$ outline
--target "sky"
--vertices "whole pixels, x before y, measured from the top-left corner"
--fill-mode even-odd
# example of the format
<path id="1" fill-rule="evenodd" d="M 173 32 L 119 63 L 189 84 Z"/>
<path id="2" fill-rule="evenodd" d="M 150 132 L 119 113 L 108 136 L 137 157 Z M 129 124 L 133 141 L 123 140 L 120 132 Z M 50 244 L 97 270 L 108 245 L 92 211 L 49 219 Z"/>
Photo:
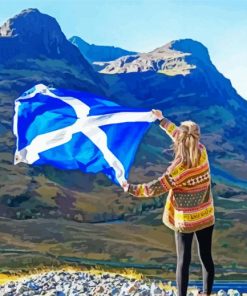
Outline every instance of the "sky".
<path id="1" fill-rule="evenodd" d="M 38 8 L 40 12 L 48 14 L 56 18 L 67 38 L 77 35 L 90 44 L 117 46 L 127 50 L 131 50 L 139 52 L 148 52 L 173 40 L 191 38 L 202 43 L 208 48 L 211 60 L 219 71 L 226 77 L 230 79 L 233 86 L 242 97 L 247 100 L 247 0 L 20 0 L 0 0 L 0 26 L 8 19 L 26 8 Z"/>

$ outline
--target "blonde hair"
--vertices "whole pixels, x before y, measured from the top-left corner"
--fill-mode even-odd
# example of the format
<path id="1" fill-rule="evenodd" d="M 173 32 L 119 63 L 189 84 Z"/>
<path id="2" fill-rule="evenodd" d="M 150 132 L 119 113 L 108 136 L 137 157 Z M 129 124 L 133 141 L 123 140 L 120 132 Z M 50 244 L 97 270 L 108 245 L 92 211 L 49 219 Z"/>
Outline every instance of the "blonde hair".
<path id="1" fill-rule="evenodd" d="M 175 156 L 175 160 L 181 159 L 180 160 L 186 168 L 190 168 L 198 166 L 200 160 L 201 154 L 200 147 L 199 149 L 200 131 L 200 127 L 194 122 L 190 120 L 186 121 L 182 121 L 179 127 L 179 132 L 177 137 L 174 142 L 171 146 L 173 150 Z"/>

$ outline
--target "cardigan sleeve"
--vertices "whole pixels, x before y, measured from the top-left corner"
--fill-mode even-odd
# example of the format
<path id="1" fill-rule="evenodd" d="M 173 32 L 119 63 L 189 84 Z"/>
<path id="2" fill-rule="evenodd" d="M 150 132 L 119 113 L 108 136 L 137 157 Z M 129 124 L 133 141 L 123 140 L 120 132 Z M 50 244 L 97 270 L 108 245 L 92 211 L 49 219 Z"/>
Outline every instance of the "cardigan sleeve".
<path id="1" fill-rule="evenodd" d="M 163 118 L 160 122 L 159 126 L 168 134 L 168 137 L 169 135 L 174 142 L 176 140 L 174 139 L 178 136 L 179 132 L 179 127 L 174 123 L 167 118 L 165 117 L 163 117 Z"/>
<path id="2" fill-rule="evenodd" d="M 176 186 L 176 183 L 171 175 L 166 172 L 161 176 L 157 179 L 149 182 L 148 183 L 134 184 L 129 184 L 128 193 L 134 196 L 139 197 L 154 197 L 159 196 L 167 192 Z"/>

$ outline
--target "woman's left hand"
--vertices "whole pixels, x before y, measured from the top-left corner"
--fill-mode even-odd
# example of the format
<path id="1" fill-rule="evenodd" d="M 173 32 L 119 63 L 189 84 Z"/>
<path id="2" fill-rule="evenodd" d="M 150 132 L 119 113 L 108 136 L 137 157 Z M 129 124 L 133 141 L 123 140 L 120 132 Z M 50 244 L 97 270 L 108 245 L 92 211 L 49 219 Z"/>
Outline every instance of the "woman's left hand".
<path id="1" fill-rule="evenodd" d="M 123 181 L 121 185 L 125 193 L 126 192 L 127 192 L 129 187 L 129 183 L 126 181 L 124 181 L 124 183 Z"/>
<path id="2" fill-rule="evenodd" d="M 160 120 L 164 117 L 161 110 L 153 109 L 152 108 L 152 113 L 155 115 L 158 120 Z"/>

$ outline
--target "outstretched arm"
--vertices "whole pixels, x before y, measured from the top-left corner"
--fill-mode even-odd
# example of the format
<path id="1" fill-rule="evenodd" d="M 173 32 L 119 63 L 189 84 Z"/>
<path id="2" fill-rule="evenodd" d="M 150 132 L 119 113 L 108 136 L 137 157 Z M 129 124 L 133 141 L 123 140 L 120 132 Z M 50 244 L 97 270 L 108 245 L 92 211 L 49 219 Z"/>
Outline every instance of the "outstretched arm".
<path id="1" fill-rule="evenodd" d="M 176 185 L 175 181 L 174 181 L 173 177 L 166 172 L 162 176 L 155 180 L 151 181 L 147 183 L 136 184 L 132 184 L 126 183 L 122 185 L 125 191 L 132 195 L 136 197 L 154 197 L 159 196 L 169 191 L 170 189 L 175 187 Z"/>
<path id="2" fill-rule="evenodd" d="M 159 125 L 167 134 L 174 142 L 179 133 L 179 129 L 177 125 L 176 127 L 176 124 L 167 118 L 163 116 L 162 112 L 159 110 L 157 110 L 153 109 L 152 111 L 156 116 L 159 121 L 160 119 L 160 123 Z"/>
<path id="3" fill-rule="evenodd" d="M 174 142 L 179 133 L 179 128 L 174 124 L 176 123 L 174 123 L 168 119 L 164 117 L 160 122 L 159 126 L 168 134 L 168 137 L 169 135 Z"/>

